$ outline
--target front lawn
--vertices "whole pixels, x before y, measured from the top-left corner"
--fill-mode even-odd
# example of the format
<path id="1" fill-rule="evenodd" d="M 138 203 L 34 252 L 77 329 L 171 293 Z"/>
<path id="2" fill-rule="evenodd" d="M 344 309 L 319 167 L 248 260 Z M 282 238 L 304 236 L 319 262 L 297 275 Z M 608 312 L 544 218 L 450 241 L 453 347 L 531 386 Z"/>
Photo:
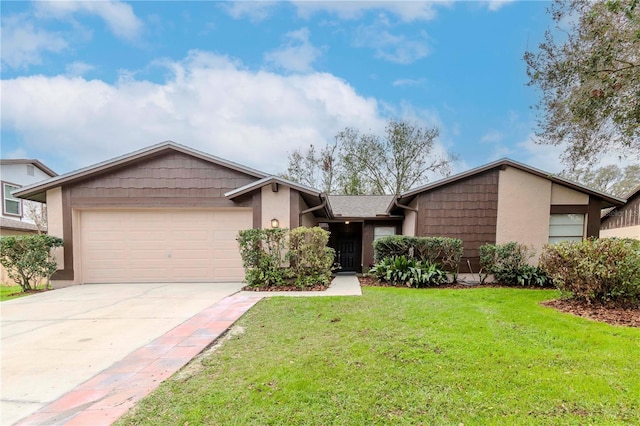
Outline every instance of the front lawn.
<path id="1" fill-rule="evenodd" d="M 568 315 L 539 305 L 540 301 L 557 297 L 557 291 L 490 288 L 464 290 L 446 289 L 417 290 L 392 288 L 363 288 L 363 297 L 327 298 L 280 298 L 263 300 L 238 321 L 235 335 L 166 382 L 117 424 L 122 425 L 225 425 L 266 424 L 353 425 L 376 424 L 438 425 L 517 424 L 640 424 L 640 329 L 611 326 Z"/>
<path id="2" fill-rule="evenodd" d="M 16 286 L 0 285 L 0 301 L 8 300 L 28 295 L 30 293 L 22 293 L 21 286 Z"/>

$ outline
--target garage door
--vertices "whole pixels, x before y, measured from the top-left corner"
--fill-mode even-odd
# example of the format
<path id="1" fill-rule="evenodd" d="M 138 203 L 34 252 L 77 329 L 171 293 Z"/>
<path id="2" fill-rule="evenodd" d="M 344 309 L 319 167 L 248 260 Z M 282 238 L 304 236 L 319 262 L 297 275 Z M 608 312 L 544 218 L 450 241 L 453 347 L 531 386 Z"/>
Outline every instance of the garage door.
<path id="1" fill-rule="evenodd" d="M 154 210 L 150 211 L 140 210 L 89 210 L 80 212 L 80 246 L 79 250 L 83 283 L 164 282 L 206 282 L 241 281 L 244 275 L 236 237 L 239 230 L 252 228 L 252 213 L 250 209 L 227 209 L 223 210 Z"/>

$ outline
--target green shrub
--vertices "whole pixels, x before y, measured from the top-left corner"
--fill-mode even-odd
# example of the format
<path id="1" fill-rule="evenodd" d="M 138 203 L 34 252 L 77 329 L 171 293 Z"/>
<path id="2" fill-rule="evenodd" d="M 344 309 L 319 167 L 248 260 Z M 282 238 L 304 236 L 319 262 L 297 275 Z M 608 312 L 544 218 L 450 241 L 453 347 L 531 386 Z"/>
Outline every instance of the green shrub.
<path id="1" fill-rule="evenodd" d="M 369 272 L 375 276 L 380 280 L 397 285 L 404 285 L 417 288 L 427 287 L 440 285 L 448 282 L 447 274 L 435 264 L 424 261 L 419 261 L 402 256 L 394 256 L 386 258 L 374 265 Z"/>
<path id="2" fill-rule="evenodd" d="M 240 246 L 240 251 L 245 271 L 245 280 L 248 287 L 269 287 L 289 285 L 293 284 L 301 288 L 306 288 L 319 284 L 327 285 L 330 281 L 334 254 L 333 249 L 327 247 L 329 233 L 318 227 L 312 228 L 300 227 L 290 231 L 286 229 L 252 229 L 240 231 L 237 240 Z"/>
<path id="3" fill-rule="evenodd" d="M 570 293 L 574 299 L 589 303 L 619 306 L 640 306 L 640 241 L 629 239 L 607 238 L 603 239 L 592 239 L 579 242 L 561 242 L 557 244 L 545 246 L 540 259 L 540 266 L 551 276 L 556 287 L 564 292 Z"/>
<path id="4" fill-rule="evenodd" d="M 374 255 L 376 262 L 396 256 L 404 256 L 409 259 L 414 259 L 425 262 L 437 264 L 443 269 L 452 273 L 455 281 L 457 274 L 458 266 L 463 253 L 463 248 L 462 241 L 458 239 L 443 237 L 422 237 L 400 236 L 389 236 L 378 239 L 374 243 Z"/>
<path id="5" fill-rule="evenodd" d="M 0 264 L 5 267 L 10 278 L 20 285 L 22 291 L 26 291 L 36 289 L 38 282 L 45 278 L 49 279 L 53 273 L 57 270 L 57 265 L 52 253 L 52 249 L 63 246 L 63 240 L 59 238 L 46 235 L 31 235 L 27 236 L 10 236 L 0 238 Z"/>
<path id="6" fill-rule="evenodd" d="M 335 253 L 332 248 L 327 247 L 330 233 L 318 227 L 309 228 L 305 227 L 299 227 L 289 232 L 289 250 L 287 257 L 290 262 L 290 266 L 292 274 L 295 279 L 295 284 L 299 287 L 305 288 L 317 284 L 322 284 L 326 285 L 330 282 Z"/>
<path id="7" fill-rule="evenodd" d="M 552 281 L 544 271 L 537 267 L 528 264 L 528 260 L 535 255 L 525 245 L 514 242 L 509 242 L 501 245 L 489 244 L 484 244 L 480 248 L 481 283 L 484 283 L 486 279 L 489 275 L 493 275 L 496 280 L 503 285 L 520 286 L 548 287 L 552 285 Z"/>
<path id="8" fill-rule="evenodd" d="M 240 231 L 237 240 L 240 246 L 240 251 L 245 271 L 245 279 L 249 287 L 278 286 L 284 285 L 288 276 L 289 270 L 283 266 L 284 250 L 286 243 L 285 239 L 287 235 L 287 229 L 274 228 L 276 229 L 250 229 Z"/>

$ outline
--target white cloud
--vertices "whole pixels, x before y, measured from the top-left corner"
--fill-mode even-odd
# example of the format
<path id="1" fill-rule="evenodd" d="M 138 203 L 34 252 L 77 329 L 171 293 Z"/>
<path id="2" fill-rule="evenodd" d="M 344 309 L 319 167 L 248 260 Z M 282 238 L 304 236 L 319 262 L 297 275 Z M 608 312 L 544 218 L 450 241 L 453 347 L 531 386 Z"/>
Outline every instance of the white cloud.
<path id="1" fill-rule="evenodd" d="M 490 0 L 486 2 L 487 6 L 490 11 L 496 11 L 500 9 L 504 6 L 515 1 L 516 0 Z"/>
<path id="2" fill-rule="evenodd" d="M 60 19 L 69 17 L 77 13 L 86 13 L 96 15 L 103 19 L 111 31 L 118 37 L 125 39 L 134 39 L 138 37 L 142 29 L 143 24 L 136 16 L 131 5 L 118 1 L 51 1 L 35 2 L 37 16 L 44 18 L 51 17 Z"/>
<path id="3" fill-rule="evenodd" d="M 434 19 L 436 15 L 436 6 L 441 5 L 445 6 L 453 3 L 452 1 L 444 0 L 439 1 L 294 1 L 292 2 L 297 8 L 299 16 L 306 18 L 310 18 L 314 13 L 325 12 L 335 14 L 341 19 L 349 20 L 361 18 L 363 14 L 369 11 L 383 11 L 391 13 L 398 17 L 405 22 L 420 21 L 425 21 Z"/>
<path id="4" fill-rule="evenodd" d="M 33 21 L 26 15 L 15 15 L 2 18 L 1 32 L 2 64 L 14 68 L 25 68 L 30 65 L 42 64 L 42 55 L 46 52 L 58 53 L 67 48 L 68 44 L 60 33 L 47 31 L 43 29 L 35 27 Z"/>
<path id="5" fill-rule="evenodd" d="M 71 77 L 75 77 L 82 76 L 96 68 L 92 65 L 81 61 L 76 61 L 69 64 L 65 67 L 66 74 Z"/>
<path id="6" fill-rule="evenodd" d="M 501 142 L 504 138 L 504 134 L 498 131 L 494 130 L 491 130 L 481 137 L 480 141 L 484 143 L 496 143 Z"/>
<path id="7" fill-rule="evenodd" d="M 531 134 L 524 140 L 516 145 L 520 151 L 517 160 L 551 173 L 559 173 L 567 167 L 562 161 L 561 157 L 565 150 L 566 145 L 562 144 L 557 146 L 551 145 L 544 145 L 535 143 L 535 136 Z M 593 168 L 603 167 L 609 165 L 617 165 L 621 167 L 637 164 L 640 159 L 640 156 L 625 156 L 619 153 L 611 151 L 599 153 L 598 162 L 589 168 Z"/>
<path id="8" fill-rule="evenodd" d="M 74 160 L 68 167 L 79 167 L 119 155 L 165 140 L 172 140 L 244 164 L 270 172 L 280 172 L 286 168 L 287 152 L 312 143 L 319 146 L 331 140 L 338 131 L 350 126 L 365 130 L 381 128 L 385 125 L 376 100 L 358 95 L 350 85 L 330 74 L 322 73 L 284 76 L 264 71 L 250 71 L 226 57 L 195 50 L 181 62 L 166 62 L 172 73 L 164 82 L 154 83 L 128 75 L 112 85 L 102 81 L 66 76 L 32 76 L 3 80 L 1 86 L 2 128 L 15 133 L 30 150 L 52 153 L 50 163 Z"/>
<path id="9" fill-rule="evenodd" d="M 410 38 L 406 35 L 394 35 L 383 27 L 387 24 L 383 21 L 370 26 L 360 26 L 355 33 L 353 43 L 355 47 L 365 47 L 373 49 L 376 57 L 392 62 L 402 64 L 409 64 L 427 56 L 430 51 L 427 44 L 428 36 L 425 31 L 421 31 L 416 35 Z"/>
<path id="10" fill-rule="evenodd" d="M 398 79 L 392 82 L 392 86 L 396 87 L 407 86 L 424 86 L 427 80 L 423 78 L 417 79 L 403 78 L 405 79 Z"/>
<path id="11" fill-rule="evenodd" d="M 272 9 L 279 3 L 277 1 L 227 1 L 220 3 L 220 6 L 231 16 L 235 19 L 247 18 L 254 22 L 259 22 L 268 18 L 271 14 Z"/>
<path id="12" fill-rule="evenodd" d="M 306 27 L 295 31 L 289 32 L 285 35 L 286 42 L 278 49 L 265 53 L 265 61 L 288 71 L 299 72 L 307 72 L 312 71 L 312 63 L 321 55 L 321 51 L 310 43 L 309 38 L 309 31 Z"/>

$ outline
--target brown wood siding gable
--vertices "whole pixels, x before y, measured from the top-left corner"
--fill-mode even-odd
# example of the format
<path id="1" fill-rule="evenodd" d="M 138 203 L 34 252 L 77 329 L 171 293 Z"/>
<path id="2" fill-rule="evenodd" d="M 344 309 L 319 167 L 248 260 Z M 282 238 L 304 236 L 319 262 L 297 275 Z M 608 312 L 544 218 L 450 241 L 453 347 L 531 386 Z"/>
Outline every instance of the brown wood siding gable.
<path id="1" fill-rule="evenodd" d="M 498 188 L 499 170 L 495 169 L 418 195 L 418 214 L 416 236 L 424 236 L 457 238 L 462 240 L 464 248 L 463 258 L 459 267 L 460 272 L 468 272 L 467 259 L 471 261 L 473 269 L 477 272 L 479 268 L 479 247 L 484 244 L 496 242 L 497 211 L 498 205 Z"/>
<path id="2" fill-rule="evenodd" d="M 640 193 L 628 201 L 625 205 L 617 208 L 608 213 L 602 221 L 601 226 L 601 230 L 613 229 L 640 225 Z"/>
<path id="3" fill-rule="evenodd" d="M 224 193 L 255 181 L 255 177 L 178 152 L 172 152 L 159 155 L 119 169 L 71 185 L 65 189 L 70 191 L 72 207 L 96 207 L 100 206 L 137 207 L 225 207 L 252 206 L 249 200 L 238 203 L 231 201 L 224 197 Z"/>

